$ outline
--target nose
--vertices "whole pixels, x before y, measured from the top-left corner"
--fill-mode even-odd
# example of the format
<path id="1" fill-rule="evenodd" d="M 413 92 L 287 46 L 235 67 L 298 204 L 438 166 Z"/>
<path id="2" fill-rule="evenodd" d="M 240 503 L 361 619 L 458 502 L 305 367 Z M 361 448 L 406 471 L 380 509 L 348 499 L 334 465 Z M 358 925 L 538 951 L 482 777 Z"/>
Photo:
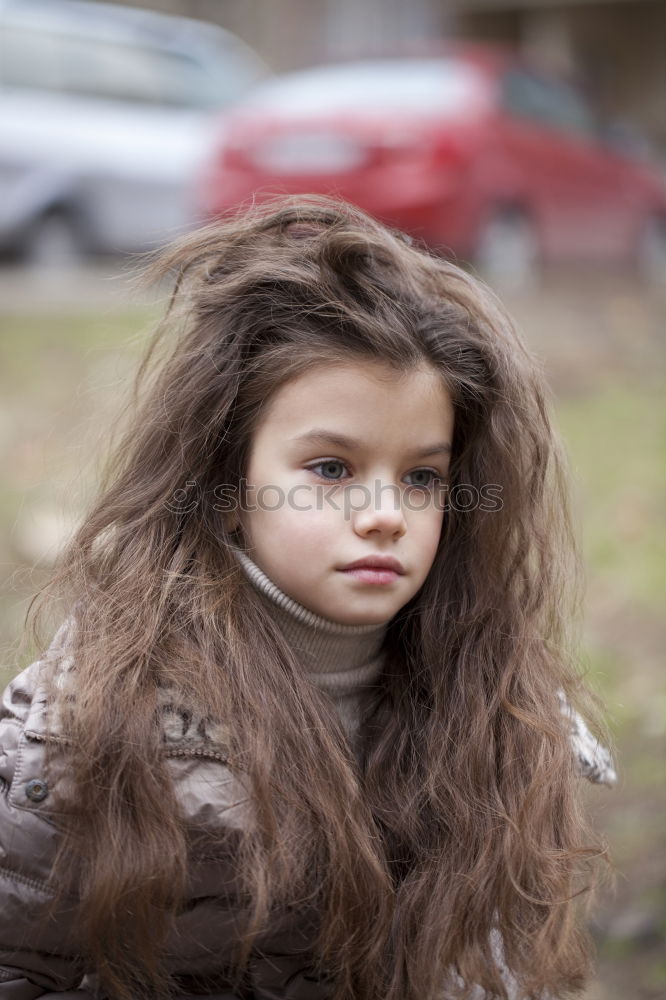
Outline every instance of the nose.
<path id="1" fill-rule="evenodd" d="M 394 537 L 398 538 L 405 534 L 407 528 L 400 490 L 393 484 L 376 484 L 376 489 L 367 491 L 363 498 L 364 502 L 353 507 L 352 514 L 352 519 L 354 530 L 358 535 L 363 537 L 373 534 L 379 536 Z"/>

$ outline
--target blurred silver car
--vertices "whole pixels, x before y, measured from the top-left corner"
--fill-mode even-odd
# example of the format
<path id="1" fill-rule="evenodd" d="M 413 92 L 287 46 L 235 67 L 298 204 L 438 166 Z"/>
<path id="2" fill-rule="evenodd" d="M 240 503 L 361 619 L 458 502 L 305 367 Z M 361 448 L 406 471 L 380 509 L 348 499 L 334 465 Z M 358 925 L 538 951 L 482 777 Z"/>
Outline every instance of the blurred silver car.
<path id="1" fill-rule="evenodd" d="M 193 178 L 212 138 L 219 143 L 219 111 L 268 74 L 267 66 L 241 40 L 215 25 L 138 9 L 78 0 L 0 0 L 0 250 L 39 261 L 63 260 L 89 252 L 113 253 L 146 249 L 165 241 L 195 222 L 189 193 Z"/>

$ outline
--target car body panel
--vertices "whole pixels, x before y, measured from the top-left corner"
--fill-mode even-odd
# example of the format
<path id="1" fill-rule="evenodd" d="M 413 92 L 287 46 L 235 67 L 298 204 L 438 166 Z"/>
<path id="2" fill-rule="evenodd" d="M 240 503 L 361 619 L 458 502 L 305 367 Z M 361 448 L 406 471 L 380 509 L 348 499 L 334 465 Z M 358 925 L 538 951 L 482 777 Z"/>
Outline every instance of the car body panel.
<path id="1" fill-rule="evenodd" d="M 599 120 L 580 95 L 568 82 L 540 75 L 500 47 L 451 45 L 438 57 L 368 61 L 320 67 L 275 79 L 258 88 L 233 110 L 227 121 L 227 131 L 200 177 L 199 198 L 203 215 L 216 217 L 243 203 L 275 192 L 336 194 L 434 246 L 471 258 L 484 226 L 499 212 L 511 209 L 529 217 L 534 227 L 542 260 L 614 260 L 630 256 L 645 218 L 666 212 L 666 187 L 657 166 L 617 152 L 604 142 Z M 424 91 L 425 72 L 436 78 L 435 65 L 446 66 L 452 80 L 458 73 L 460 85 L 418 102 L 413 76 Z M 375 73 L 374 85 L 362 87 Z"/>

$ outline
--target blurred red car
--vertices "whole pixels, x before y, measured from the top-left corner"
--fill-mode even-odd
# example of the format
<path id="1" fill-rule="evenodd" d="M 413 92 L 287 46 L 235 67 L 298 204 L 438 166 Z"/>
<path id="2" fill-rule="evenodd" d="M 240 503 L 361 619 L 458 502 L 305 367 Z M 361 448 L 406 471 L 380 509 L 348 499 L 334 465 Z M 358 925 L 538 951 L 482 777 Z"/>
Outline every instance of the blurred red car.
<path id="1" fill-rule="evenodd" d="M 639 145 L 602 126 L 579 92 L 567 82 L 539 72 L 497 47 L 458 44 L 434 56 L 377 59 L 317 67 L 276 78 L 254 90 L 225 120 L 225 136 L 203 178 L 200 196 L 204 216 L 219 216 L 248 200 L 276 192 L 336 194 L 432 246 L 476 263 L 490 278 L 520 281 L 534 271 L 537 263 L 563 260 L 632 261 L 647 272 L 662 274 L 666 264 L 666 189 L 663 177 Z"/>

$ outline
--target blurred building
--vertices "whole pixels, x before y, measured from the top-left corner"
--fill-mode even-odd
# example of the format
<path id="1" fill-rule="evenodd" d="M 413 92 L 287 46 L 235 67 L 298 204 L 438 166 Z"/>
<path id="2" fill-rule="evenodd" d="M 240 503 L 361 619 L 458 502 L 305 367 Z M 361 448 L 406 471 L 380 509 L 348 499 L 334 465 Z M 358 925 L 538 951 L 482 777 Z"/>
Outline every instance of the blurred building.
<path id="1" fill-rule="evenodd" d="M 453 0 L 450 6 L 455 7 L 455 31 L 468 37 L 493 38 L 516 44 L 556 68 L 575 73 L 599 103 L 609 115 L 635 121 L 645 129 L 666 153 L 666 2 L 662 0 L 571 0 Z"/>
<path id="2" fill-rule="evenodd" d="M 643 127 L 666 154 L 666 0 L 410 0 L 409 4 L 401 0 L 122 0 L 129 3 L 215 21 L 239 35 L 259 51 L 276 70 L 284 70 L 335 57 L 392 50 L 408 39 L 427 40 L 451 35 L 509 42 L 559 69 L 573 72 L 610 116 L 628 119 Z"/>

